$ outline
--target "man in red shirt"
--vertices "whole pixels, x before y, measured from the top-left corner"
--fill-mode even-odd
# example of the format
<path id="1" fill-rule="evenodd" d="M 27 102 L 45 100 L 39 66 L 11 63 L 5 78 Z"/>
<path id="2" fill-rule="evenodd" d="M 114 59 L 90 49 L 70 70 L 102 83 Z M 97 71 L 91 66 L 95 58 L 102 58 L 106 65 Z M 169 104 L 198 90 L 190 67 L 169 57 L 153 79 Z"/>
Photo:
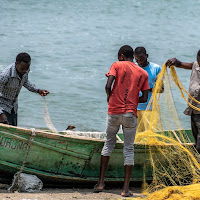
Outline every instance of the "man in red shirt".
<path id="1" fill-rule="evenodd" d="M 121 124 L 123 129 L 124 141 L 124 148 L 123 152 L 125 160 L 124 161 L 125 171 L 124 184 L 123 189 L 121 195 L 127 197 L 132 195 L 129 190 L 129 184 L 132 170 L 134 162 L 134 144 L 135 136 L 137 125 L 137 109 L 138 103 L 143 103 L 147 101 L 148 96 L 149 84 L 148 73 L 140 67 L 136 65 L 133 61 L 133 50 L 130 46 L 126 45 L 120 48 L 118 54 L 118 62 L 113 63 L 108 73 L 107 74 L 108 78 L 107 83 L 105 89 L 107 94 L 108 108 L 108 116 L 106 132 L 106 140 L 103 148 L 101 154 L 101 160 L 100 175 L 98 183 L 95 186 L 95 191 L 98 192 L 102 191 L 104 188 L 104 177 L 107 165 L 111 154 L 113 150 L 116 143 L 116 136 Z M 143 96 L 139 97 L 139 92 L 142 91 L 142 95 Z"/>

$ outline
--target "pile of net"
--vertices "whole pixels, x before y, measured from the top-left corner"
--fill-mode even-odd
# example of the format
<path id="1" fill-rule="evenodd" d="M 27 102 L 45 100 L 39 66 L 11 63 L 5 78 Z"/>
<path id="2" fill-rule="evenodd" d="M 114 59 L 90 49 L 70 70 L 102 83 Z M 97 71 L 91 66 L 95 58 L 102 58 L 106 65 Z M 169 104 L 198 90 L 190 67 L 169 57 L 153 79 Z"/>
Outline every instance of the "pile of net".
<path id="1" fill-rule="evenodd" d="M 168 71 L 164 63 L 161 73 L 159 75 L 152 93 L 152 97 L 146 111 L 143 112 L 142 118 L 138 126 L 136 137 L 136 143 L 146 145 L 149 149 L 150 154 L 149 159 L 152 166 L 153 176 L 153 180 L 149 185 L 145 181 L 145 174 L 144 179 L 143 193 L 147 195 L 146 199 L 154 199 L 158 200 L 165 199 L 200 199 L 200 156 L 196 150 L 193 143 L 187 132 L 185 131 L 177 113 L 172 93 L 171 91 L 176 87 L 177 87 L 180 94 L 188 104 L 187 98 L 193 99 L 183 87 L 180 80 L 177 75 L 173 65 Z M 195 109 L 200 109 L 195 107 L 196 103 L 194 98 L 194 103 L 189 105 Z M 164 91 L 161 95 L 160 90 L 164 84 Z M 152 111 L 149 110 L 151 103 L 152 105 Z"/>
<path id="2" fill-rule="evenodd" d="M 153 199 L 160 200 L 195 200 L 199 200 L 200 198 L 200 184 L 198 183 L 199 184 L 195 184 L 184 186 L 173 186 L 169 187 L 169 186 L 165 188 L 158 191 L 154 192 L 150 194 L 148 194 L 148 196 L 144 198 L 130 198 L 128 199 L 139 200 L 155 200 Z"/>

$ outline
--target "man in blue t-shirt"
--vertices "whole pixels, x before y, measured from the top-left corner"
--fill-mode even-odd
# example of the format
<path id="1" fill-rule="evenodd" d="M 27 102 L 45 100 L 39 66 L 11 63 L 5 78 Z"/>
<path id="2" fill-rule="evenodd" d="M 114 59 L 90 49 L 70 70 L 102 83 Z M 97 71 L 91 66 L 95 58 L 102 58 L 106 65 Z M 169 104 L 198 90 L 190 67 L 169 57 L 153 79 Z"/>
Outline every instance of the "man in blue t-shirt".
<path id="1" fill-rule="evenodd" d="M 148 127 L 150 119 L 152 108 L 152 104 L 147 107 L 152 95 L 152 90 L 155 84 L 157 77 L 161 70 L 160 66 L 151 62 L 148 61 L 148 54 L 146 53 L 146 49 L 143 47 L 137 47 L 134 52 L 134 56 L 137 64 L 147 72 L 149 76 L 149 83 L 150 89 L 148 93 L 148 99 L 146 103 L 139 103 L 138 106 L 138 127 L 137 132 L 142 132 L 148 129 Z M 147 108 L 148 111 L 144 112 Z M 156 130 L 156 127 L 154 127 L 154 130 Z M 161 93 L 163 91 L 162 89 Z"/>

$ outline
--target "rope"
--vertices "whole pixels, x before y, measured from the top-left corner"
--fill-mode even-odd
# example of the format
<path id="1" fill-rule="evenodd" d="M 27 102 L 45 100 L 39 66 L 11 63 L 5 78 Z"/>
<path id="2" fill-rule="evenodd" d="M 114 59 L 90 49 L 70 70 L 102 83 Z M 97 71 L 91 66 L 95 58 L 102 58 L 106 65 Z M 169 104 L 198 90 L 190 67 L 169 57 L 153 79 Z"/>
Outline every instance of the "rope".
<path id="1" fill-rule="evenodd" d="M 35 130 L 34 128 L 30 129 L 32 130 L 32 133 L 30 138 L 29 141 L 28 145 L 27 150 L 26 156 L 19 171 L 19 173 L 18 171 L 15 175 L 11 186 L 8 190 L 12 192 L 17 191 L 19 192 L 20 191 L 22 186 L 20 185 L 19 180 L 20 174 L 21 174 L 23 170 L 25 165 L 28 158 L 28 156 L 30 152 L 30 148 L 33 141 L 33 138 L 37 135 L 35 134 Z"/>
<path id="2" fill-rule="evenodd" d="M 46 101 L 45 96 L 43 96 L 45 107 L 45 112 L 44 119 L 48 128 L 53 132 L 55 133 L 59 133 L 58 132 L 51 121 L 48 110 Z"/>

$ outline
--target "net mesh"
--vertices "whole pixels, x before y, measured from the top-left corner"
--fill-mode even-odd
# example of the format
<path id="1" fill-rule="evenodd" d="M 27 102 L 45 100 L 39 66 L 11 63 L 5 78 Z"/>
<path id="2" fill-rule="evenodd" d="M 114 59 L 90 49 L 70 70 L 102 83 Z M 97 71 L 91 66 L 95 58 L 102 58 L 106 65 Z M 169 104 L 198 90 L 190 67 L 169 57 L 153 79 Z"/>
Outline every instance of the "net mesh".
<path id="1" fill-rule="evenodd" d="M 188 136 L 188 132 L 184 129 L 176 109 L 172 92 L 173 88 L 178 87 L 181 95 L 184 99 L 193 109 L 200 110 L 197 106 L 200 102 L 195 99 L 186 91 L 176 73 L 174 66 L 170 67 L 170 73 L 168 73 L 165 63 L 164 64 L 154 87 L 151 99 L 145 111 L 140 111 L 138 114 L 140 119 L 138 123 L 136 138 L 135 142 L 139 144 L 146 145 L 149 149 L 150 154 L 149 159 L 152 165 L 153 177 L 153 181 L 149 184 L 147 184 L 144 179 L 143 189 L 143 193 L 147 195 L 145 199 L 152 200 L 171 199 L 178 200 L 187 199 L 200 200 L 200 157 L 193 144 Z M 49 129 L 53 132 L 57 133 L 57 132 L 50 119 L 45 98 L 44 97 L 45 109 L 45 121 Z M 164 91 L 161 95 L 161 89 L 164 84 Z M 70 132 L 68 133 L 74 135 L 76 132 Z M 149 109 L 152 103 L 152 110 Z M 140 198 L 131 198 L 134 199 L 142 199 Z M 76 135 L 80 137 L 80 134 Z M 91 137 L 89 134 L 87 137 Z"/>
<path id="2" fill-rule="evenodd" d="M 146 182 L 144 185 L 144 192 L 147 196 L 146 199 L 177 199 L 175 200 L 184 199 L 200 199 L 200 192 L 199 188 L 200 176 L 200 157 L 189 137 L 187 131 L 185 131 L 177 113 L 173 98 L 172 91 L 174 87 L 178 87 L 182 97 L 193 109 L 200 110 L 196 105 L 200 103 L 195 99 L 186 91 L 176 73 L 174 66 L 170 67 L 170 73 L 167 72 L 166 64 L 164 64 L 154 87 L 151 99 L 146 110 L 141 115 L 141 119 L 138 126 L 136 137 L 136 143 L 148 145 L 150 154 L 149 158 L 151 162 L 153 174 L 153 180 L 149 186 Z M 164 91 L 161 96 L 160 91 L 163 85 L 164 83 Z M 150 104 L 152 104 L 152 111 L 150 111 Z M 185 98 L 189 96 L 189 101 Z M 138 197 L 133 199 L 139 199 Z"/>
<path id="3" fill-rule="evenodd" d="M 58 132 L 51 121 L 50 116 L 48 110 L 47 104 L 46 101 L 45 96 L 43 96 L 45 108 L 44 119 L 47 126 L 53 133 L 58 133 Z"/>

